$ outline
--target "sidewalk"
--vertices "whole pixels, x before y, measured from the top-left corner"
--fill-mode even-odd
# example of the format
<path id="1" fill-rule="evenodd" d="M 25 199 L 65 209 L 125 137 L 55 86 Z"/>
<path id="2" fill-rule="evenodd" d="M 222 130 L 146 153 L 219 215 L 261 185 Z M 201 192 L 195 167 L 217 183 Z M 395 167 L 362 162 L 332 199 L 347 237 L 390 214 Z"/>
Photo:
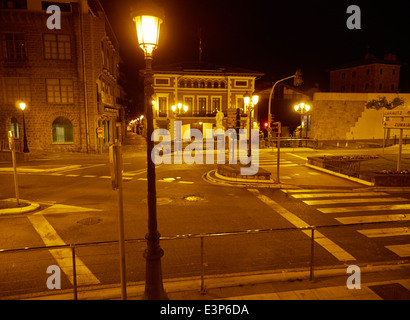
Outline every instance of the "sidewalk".
<path id="1" fill-rule="evenodd" d="M 309 271 L 303 270 L 287 271 L 281 270 L 268 272 L 248 273 L 208 276 L 204 277 L 205 291 L 201 293 L 201 281 L 200 277 L 164 280 L 164 288 L 170 300 L 384 300 L 410 300 L 410 264 L 406 263 L 387 265 L 361 266 L 361 282 L 360 287 L 349 289 L 346 284 L 350 274 L 346 273 L 347 267 L 320 269 L 315 271 L 315 277 L 313 281 L 309 280 Z M 98 287 L 80 288 L 78 295 L 78 300 L 121 300 L 121 290 L 119 285 L 107 285 Z M 34 295 L 20 296 L 19 299 L 30 300 L 73 300 L 73 290 L 64 290 L 64 292 L 55 291 L 46 292 Z M 145 282 L 127 284 L 127 300 L 140 300 L 144 296 Z"/>

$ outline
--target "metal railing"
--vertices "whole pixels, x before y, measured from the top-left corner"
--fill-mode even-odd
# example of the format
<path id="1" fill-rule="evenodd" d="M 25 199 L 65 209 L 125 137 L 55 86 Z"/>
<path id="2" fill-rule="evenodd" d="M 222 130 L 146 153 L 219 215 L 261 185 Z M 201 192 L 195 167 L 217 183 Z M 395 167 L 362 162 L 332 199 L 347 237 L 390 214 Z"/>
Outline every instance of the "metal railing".
<path id="1" fill-rule="evenodd" d="M 274 228 L 258 229 L 212 233 L 188 234 L 169 236 L 162 236 L 160 239 L 163 245 L 168 242 L 172 241 L 192 239 L 200 239 L 200 284 L 199 293 L 206 294 L 206 289 L 205 280 L 207 263 L 205 257 L 205 251 L 204 247 L 205 239 L 220 239 L 226 237 L 244 236 L 268 234 L 283 232 L 290 232 L 301 231 L 310 238 L 308 251 L 310 259 L 307 263 L 309 267 L 309 280 L 314 281 L 315 263 L 315 248 L 316 232 L 321 229 L 332 229 L 334 228 L 343 229 L 355 227 L 378 226 L 388 224 L 400 225 L 401 227 L 410 225 L 410 221 L 405 220 L 407 216 L 403 215 L 404 220 L 389 221 L 367 222 L 345 224 L 314 226 L 308 225 L 304 227 Z M 90 247 L 119 244 L 117 240 L 105 241 L 82 243 L 50 246 L 27 247 L 12 249 L 4 249 L 0 250 L 0 255 L 22 253 L 27 253 L 37 251 L 59 249 L 64 249 L 71 250 L 73 284 L 73 296 L 74 300 L 78 300 L 77 268 L 76 260 L 78 258 L 76 253 L 79 248 L 84 247 Z M 138 238 L 140 239 L 131 239 L 125 240 L 126 244 L 135 243 L 145 243 L 146 239 Z M 269 248 L 268 243 L 265 247 Z M 302 251 L 306 253 L 307 249 Z M 29 260 L 23 259 L 27 262 Z"/>

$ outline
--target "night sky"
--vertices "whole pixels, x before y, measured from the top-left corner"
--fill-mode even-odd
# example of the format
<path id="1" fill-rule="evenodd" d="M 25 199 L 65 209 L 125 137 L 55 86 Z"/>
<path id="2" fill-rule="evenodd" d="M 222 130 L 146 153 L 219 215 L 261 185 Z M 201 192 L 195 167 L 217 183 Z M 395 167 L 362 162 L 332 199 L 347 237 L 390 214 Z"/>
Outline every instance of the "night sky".
<path id="1" fill-rule="evenodd" d="M 293 74 L 297 68 L 302 69 L 304 76 L 304 88 L 313 87 L 317 82 L 321 91 L 327 91 L 329 87 L 329 75 L 325 70 L 331 67 L 357 60 L 363 59 L 366 52 L 372 53 L 378 58 L 382 58 L 387 53 L 397 54 L 398 61 L 410 63 L 410 36 L 409 13 L 404 1 L 307 1 L 295 1 L 255 0 L 251 1 L 231 0 L 155 0 L 165 11 L 165 21 L 161 27 L 160 44 L 154 55 L 153 65 L 158 65 L 198 60 L 199 29 L 202 28 L 202 60 L 212 64 L 246 68 L 264 73 L 267 80 L 277 80 Z M 138 70 L 144 68 L 143 52 L 137 47 L 136 32 L 130 16 L 130 7 L 136 0 L 101 0 L 119 41 L 121 54 L 125 64 L 130 87 L 136 88 L 138 81 Z M 349 30 L 345 24 L 350 15 L 345 11 L 353 3 L 361 8 L 361 30 Z M 400 92 L 410 92 L 410 69 L 407 65 L 401 69 Z"/>

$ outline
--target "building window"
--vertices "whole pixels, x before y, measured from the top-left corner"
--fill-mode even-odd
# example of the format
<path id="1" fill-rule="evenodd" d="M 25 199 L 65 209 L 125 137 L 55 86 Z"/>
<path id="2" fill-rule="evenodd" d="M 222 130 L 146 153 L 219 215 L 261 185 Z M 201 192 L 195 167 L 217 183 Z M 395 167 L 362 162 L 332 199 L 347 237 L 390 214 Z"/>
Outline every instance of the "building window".
<path id="1" fill-rule="evenodd" d="M 159 116 L 167 116 L 167 97 L 158 97 L 158 110 Z"/>
<path id="2" fill-rule="evenodd" d="M 202 116 L 206 114 L 207 108 L 207 98 L 205 97 L 199 97 L 198 99 L 198 103 L 197 107 L 194 111 L 194 114 L 198 114 Z"/>
<path id="3" fill-rule="evenodd" d="M 44 34 L 44 53 L 45 59 L 71 60 L 71 49 L 70 36 L 68 35 Z"/>
<path id="4" fill-rule="evenodd" d="M 188 88 L 192 88 L 192 84 L 191 80 L 188 80 L 187 83 L 186 87 Z"/>
<path id="5" fill-rule="evenodd" d="M 355 92 L 355 85 L 352 85 L 351 88 L 351 92 Z"/>
<path id="6" fill-rule="evenodd" d="M 383 69 L 380 69 L 380 75 L 384 74 L 383 73 Z"/>
<path id="7" fill-rule="evenodd" d="M 27 0 L 0 0 L 0 9 L 27 9 Z"/>
<path id="8" fill-rule="evenodd" d="M 224 81 L 222 81 L 220 85 L 220 88 L 225 88 L 225 84 L 226 85 Z"/>
<path id="9" fill-rule="evenodd" d="M 186 115 L 188 115 L 186 116 L 192 115 L 193 111 L 193 98 L 191 97 L 184 97 L 184 106 L 185 104 L 188 108 Z"/>
<path id="10" fill-rule="evenodd" d="M 47 99 L 48 103 L 63 104 L 70 104 L 74 103 L 73 84 L 73 79 L 46 79 L 47 95 Z"/>
<path id="11" fill-rule="evenodd" d="M 30 88 L 30 82 L 28 78 L 5 78 L 6 99 L 8 104 L 16 104 L 17 101 L 22 101 L 29 102 L 31 101 Z"/>
<path id="12" fill-rule="evenodd" d="M 219 88 L 219 84 L 216 80 L 213 85 L 214 88 Z"/>
<path id="13" fill-rule="evenodd" d="M 185 88 L 185 82 L 186 81 L 182 80 L 180 81 L 179 82 L 179 87 L 181 88 Z"/>
<path id="14" fill-rule="evenodd" d="M 380 82 L 379 86 L 379 90 L 382 91 L 383 87 L 383 86 Z"/>
<path id="15" fill-rule="evenodd" d="M 17 119 L 14 117 L 12 117 L 10 121 L 9 130 L 13 132 L 13 137 L 15 138 L 19 138 L 19 127 Z"/>
<path id="16" fill-rule="evenodd" d="M 54 120 L 54 121 L 52 125 L 52 129 L 53 143 L 72 143 L 74 142 L 73 135 L 73 127 L 71 121 L 64 117 L 59 117 Z"/>
<path id="17" fill-rule="evenodd" d="M 353 71 L 352 73 L 352 77 L 355 78 L 356 76 L 356 71 Z"/>
<path id="18" fill-rule="evenodd" d="M 396 70 L 394 68 L 392 71 L 393 76 L 394 75 L 396 74 Z"/>
<path id="19" fill-rule="evenodd" d="M 27 59 L 26 46 L 25 38 L 24 34 L 20 33 L 11 33 L 2 35 L 3 51 L 3 55 L 4 59 L 11 61 L 22 61 Z"/>
<path id="20" fill-rule="evenodd" d="M 369 88 L 369 83 L 366 83 L 365 85 L 365 89 L 368 90 Z"/>
<path id="21" fill-rule="evenodd" d="M 370 73 L 370 69 L 367 69 L 366 71 L 366 75 L 369 75 Z"/>
<path id="22" fill-rule="evenodd" d="M 219 98 L 212 98 L 212 113 L 215 113 L 221 111 L 221 99 Z"/>
<path id="23" fill-rule="evenodd" d="M 207 84 L 207 88 L 212 88 L 212 82 L 208 81 Z"/>
<path id="24" fill-rule="evenodd" d="M 391 90 L 394 91 L 395 89 L 395 85 L 393 83 L 391 86 Z"/>

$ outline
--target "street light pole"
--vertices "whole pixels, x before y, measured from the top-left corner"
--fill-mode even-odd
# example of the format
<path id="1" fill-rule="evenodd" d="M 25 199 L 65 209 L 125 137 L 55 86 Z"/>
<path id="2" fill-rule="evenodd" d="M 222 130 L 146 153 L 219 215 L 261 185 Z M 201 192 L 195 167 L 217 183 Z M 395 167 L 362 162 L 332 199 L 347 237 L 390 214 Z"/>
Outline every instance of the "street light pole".
<path id="1" fill-rule="evenodd" d="M 24 143 L 23 152 L 25 153 L 29 153 L 28 143 L 26 133 L 25 117 L 25 113 L 24 111 L 26 107 L 26 104 L 23 102 L 21 102 L 19 106 L 22 111 L 23 121 L 23 145 Z"/>
<path id="2" fill-rule="evenodd" d="M 160 246 L 160 235 L 158 231 L 157 214 L 156 189 L 156 180 L 155 165 L 151 158 L 151 154 L 154 147 L 154 143 L 151 138 L 154 130 L 153 121 L 153 110 L 152 99 L 154 92 L 153 84 L 152 55 L 153 51 L 158 45 L 160 25 L 163 21 L 163 11 L 151 1 L 145 1 L 140 3 L 140 7 L 135 10 L 132 14 L 133 19 L 136 24 L 139 45 L 144 50 L 146 66 L 144 76 L 144 102 L 147 136 L 146 135 L 147 147 L 147 170 L 148 192 L 147 196 L 148 210 L 148 233 L 146 234 L 147 248 L 144 253 L 146 261 L 146 269 L 144 298 L 150 300 L 167 300 L 168 298 L 163 286 L 161 259 L 164 253 L 163 249 Z"/>

